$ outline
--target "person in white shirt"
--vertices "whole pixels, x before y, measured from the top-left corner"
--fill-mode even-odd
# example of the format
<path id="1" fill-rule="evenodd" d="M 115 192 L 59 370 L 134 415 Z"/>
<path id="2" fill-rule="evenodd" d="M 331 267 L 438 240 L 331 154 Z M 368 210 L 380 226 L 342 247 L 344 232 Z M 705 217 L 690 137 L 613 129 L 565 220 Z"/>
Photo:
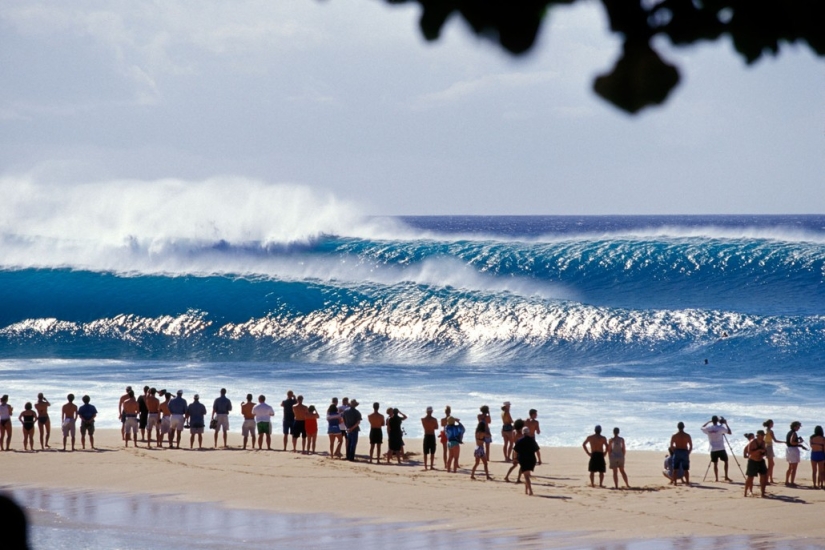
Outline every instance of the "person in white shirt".
<path id="1" fill-rule="evenodd" d="M 262 450 L 262 444 L 264 436 L 266 436 L 267 448 L 271 451 L 271 417 L 274 416 L 274 409 L 265 402 L 265 395 L 260 395 L 258 399 L 258 404 L 253 407 L 252 412 L 255 417 L 258 433 L 258 448 Z"/>
<path id="2" fill-rule="evenodd" d="M 716 480 L 718 483 L 718 461 L 721 459 L 724 463 L 724 480 L 729 482 L 733 481 L 728 476 L 728 457 L 725 448 L 725 436 L 732 433 L 724 417 L 720 418 L 714 415 L 711 420 L 705 423 L 701 428 L 702 432 L 708 435 L 711 453 L 710 456 L 713 467 Z"/>

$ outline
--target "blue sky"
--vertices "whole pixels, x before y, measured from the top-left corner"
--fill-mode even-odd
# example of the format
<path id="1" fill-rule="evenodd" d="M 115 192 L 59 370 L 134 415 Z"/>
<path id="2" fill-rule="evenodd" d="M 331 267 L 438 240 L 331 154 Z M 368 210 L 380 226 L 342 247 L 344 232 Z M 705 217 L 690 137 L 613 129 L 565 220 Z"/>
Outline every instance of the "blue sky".
<path id="1" fill-rule="evenodd" d="M 680 49 L 657 43 L 664 57 L 679 66 L 683 81 L 665 105 L 629 117 L 591 92 L 592 78 L 612 67 L 621 45 L 608 32 L 598 2 L 553 10 L 533 53 L 516 59 L 472 35 L 461 20 L 450 20 L 439 42 L 425 43 L 417 27 L 418 9 L 415 5 L 392 6 L 374 0 L 186 2 L 108 1 L 45 2 L 6 0 L 0 6 L 0 173 L 6 190 L 30 184 L 68 187 L 116 180 L 137 187 L 170 178 L 198 183 L 219 177 L 229 185 L 237 177 L 239 193 L 254 193 L 263 186 L 295 186 L 354 205 L 369 214 L 590 214 L 823 213 L 825 206 L 825 65 L 802 47 L 785 46 L 778 58 L 766 57 L 748 68 L 726 40 Z"/>

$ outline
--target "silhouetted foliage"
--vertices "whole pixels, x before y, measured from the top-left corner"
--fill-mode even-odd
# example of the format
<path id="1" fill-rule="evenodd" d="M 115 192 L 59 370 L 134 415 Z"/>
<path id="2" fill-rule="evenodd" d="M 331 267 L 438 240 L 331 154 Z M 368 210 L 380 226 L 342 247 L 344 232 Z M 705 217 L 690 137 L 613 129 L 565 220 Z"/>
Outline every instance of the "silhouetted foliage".
<path id="1" fill-rule="evenodd" d="M 647 106 L 662 103 L 679 81 L 678 69 L 664 61 L 651 46 L 651 39 L 658 35 L 665 36 L 675 45 L 689 45 L 701 40 L 716 40 L 728 34 L 735 48 L 750 65 L 767 52 L 778 53 L 781 43 L 805 42 L 819 56 L 825 55 L 825 0 L 600 0 L 609 19 L 611 31 L 621 34 L 624 41 L 622 53 L 611 71 L 598 77 L 594 83 L 596 93 L 625 111 L 634 113 Z M 554 6 L 585 0 L 385 0 L 390 3 L 418 2 L 422 8 L 420 24 L 423 35 L 429 40 L 436 40 L 448 18 L 455 13 L 464 18 L 476 34 L 498 42 L 506 50 L 517 55 L 528 51 L 533 45 L 542 22 Z"/>

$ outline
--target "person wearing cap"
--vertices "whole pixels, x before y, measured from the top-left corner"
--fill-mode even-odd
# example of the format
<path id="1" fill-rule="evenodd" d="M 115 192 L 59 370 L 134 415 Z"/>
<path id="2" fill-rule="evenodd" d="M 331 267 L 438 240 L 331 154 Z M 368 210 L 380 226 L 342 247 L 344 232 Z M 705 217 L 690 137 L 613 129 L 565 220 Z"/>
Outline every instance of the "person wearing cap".
<path id="1" fill-rule="evenodd" d="M 672 436 L 669 447 L 673 452 L 671 485 L 677 485 L 677 472 L 683 472 L 683 476 L 685 481 L 685 485 L 690 485 L 690 476 L 689 472 L 690 464 L 690 454 L 692 451 L 692 439 L 690 435 L 684 431 L 685 425 L 680 421 L 677 425 L 677 432 Z"/>
<path id="2" fill-rule="evenodd" d="M 599 472 L 600 487 L 605 487 L 603 483 L 606 470 L 605 454 L 608 443 L 607 439 L 601 435 L 602 429 L 600 425 L 596 425 L 594 429 L 594 433 L 586 438 L 582 445 L 583 448 L 590 458 L 588 468 L 591 483 L 591 487 L 595 487 L 595 473 Z"/>
<path id="3" fill-rule="evenodd" d="M 194 448 L 193 447 L 196 434 L 198 436 L 199 449 L 202 449 L 203 436 L 205 425 L 205 417 L 207 413 L 206 407 L 199 401 L 199 394 L 194 394 L 192 403 L 188 405 L 186 413 L 186 418 L 189 422 L 190 428 L 190 449 Z"/>
<path id="4" fill-rule="evenodd" d="M 434 459 L 437 445 L 436 442 L 436 432 L 439 427 L 439 423 L 437 419 L 432 416 L 433 412 L 433 406 L 428 406 L 426 410 L 426 416 L 421 419 L 422 426 L 424 431 L 423 450 L 425 471 L 428 469 L 427 464 L 428 455 L 430 460 L 429 469 L 434 470 Z"/>
<path id="5" fill-rule="evenodd" d="M 133 390 L 129 389 L 127 392 L 127 399 L 122 404 L 122 412 L 124 420 L 125 444 L 127 448 L 131 437 L 134 439 L 135 448 L 137 447 L 139 422 L 138 423 L 139 405 L 135 399 Z"/>
<path id="6" fill-rule="evenodd" d="M 362 415 L 357 409 L 359 402 L 355 399 L 349 400 L 349 407 L 342 415 L 346 428 L 347 437 L 346 446 L 346 460 L 351 461 L 355 461 L 355 456 L 360 428 L 360 423 L 362 419 Z"/>
<path id="7" fill-rule="evenodd" d="M 226 396 L 226 388 L 220 389 L 220 396 L 214 400 L 212 410 L 211 420 L 215 421 L 214 446 L 217 449 L 219 431 L 223 430 L 223 447 L 227 448 L 227 433 L 229 429 L 229 414 L 232 409 L 232 403 Z"/>
<path id="8" fill-rule="evenodd" d="M 501 409 L 502 426 L 503 450 L 506 463 L 511 461 L 511 454 L 515 441 L 517 435 L 514 430 L 513 425 L 513 419 L 510 412 L 511 403 L 509 401 L 505 401 Z"/>
<path id="9" fill-rule="evenodd" d="M 760 480 L 761 497 L 765 498 L 766 494 L 767 478 L 768 470 L 764 459 L 766 454 L 767 447 L 765 441 L 765 430 L 758 430 L 755 438 L 750 440 L 743 453 L 748 460 L 746 471 L 746 478 L 744 492 L 744 496 L 747 497 L 749 492 L 753 492 L 753 484 L 755 476 L 759 474 Z"/>
<path id="10" fill-rule="evenodd" d="M 174 431 L 175 444 L 176 448 L 180 449 L 180 444 L 181 434 L 184 428 L 185 422 L 185 417 L 188 406 L 187 402 L 182 396 L 184 390 L 178 390 L 175 397 L 169 401 L 168 407 L 171 416 L 170 421 L 170 448 L 171 446 Z"/>

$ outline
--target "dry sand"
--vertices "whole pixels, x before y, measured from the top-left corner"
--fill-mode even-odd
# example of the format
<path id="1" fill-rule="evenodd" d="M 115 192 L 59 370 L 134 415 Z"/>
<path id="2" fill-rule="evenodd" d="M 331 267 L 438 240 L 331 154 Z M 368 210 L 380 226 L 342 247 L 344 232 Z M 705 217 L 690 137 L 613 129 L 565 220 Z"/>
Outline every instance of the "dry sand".
<path id="1" fill-rule="evenodd" d="M 404 465 L 368 464 L 363 457 L 369 447 L 364 433 L 359 442 L 359 463 L 327 459 L 328 438 L 321 434 L 318 450 L 325 453 L 311 456 L 275 451 L 241 451 L 239 434 L 230 434 L 230 450 L 212 450 L 212 432 L 205 434 L 206 451 L 134 448 L 124 449 L 117 430 L 99 430 L 96 435 L 98 451 L 23 453 L 20 429 L 16 427 L 13 444 L 18 450 L 1 454 L 0 485 L 160 494 L 188 501 L 210 501 L 237 508 L 253 508 L 281 512 L 322 513 L 385 522 L 430 522 L 433 527 L 528 534 L 559 531 L 563 540 L 587 541 L 729 535 L 749 535 L 771 539 L 807 538 L 825 541 L 825 524 L 821 520 L 825 505 L 825 490 L 769 486 L 770 498 L 743 498 L 743 479 L 733 459 L 729 471 L 734 483 L 701 482 L 708 463 L 708 455 L 692 455 L 693 487 L 669 487 L 661 472 L 664 452 L 628 452 L 626 466 L 632 490 L 589 488 L 586 456 L 580 448 L 543 448 L 543 465 L 538 467 L 534 482 L 535 497 L 524 496 L 523 486 L 502 481 L 507 468 L 499 446 L 493 445 L 492 481 L 471 481 L 472 444 L 462 446 L 461 470 L 456 474 L 446 473 L 439 453 L 434 473 L 422 471 L 419 440 L 408 440 L 406 449 L 413 453 Z M 802 462 L 797 481 L 810 486 L 810 464 Z M 777 460 L 776 479 L 784 478 L 785 461 Z M 273 438 L 274 448 L 281 448 L 281 435 Z M 609 469 L 605 483 L 612 487 Z"/>

